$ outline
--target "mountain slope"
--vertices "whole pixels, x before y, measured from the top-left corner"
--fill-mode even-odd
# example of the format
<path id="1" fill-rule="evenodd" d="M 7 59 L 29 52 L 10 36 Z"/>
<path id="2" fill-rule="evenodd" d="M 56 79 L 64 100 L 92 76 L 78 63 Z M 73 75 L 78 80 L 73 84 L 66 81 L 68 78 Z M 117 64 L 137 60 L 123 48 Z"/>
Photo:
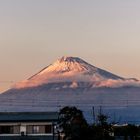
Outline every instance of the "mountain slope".
<path id="1" fill-rule="evenodd" d="M 137 81 L 133 79 L 126 79 L 122 77 L 116 75 L 101 69 L 91 65 L 83 60 L 79 58 L 75 57 L 62 57 L 52 64 L 42 70 L 28 79 L 16 84 L 15 87 L 16 88 L 24 88 L 41 86 L 41 85 L 53 83 L 71 83 L 70 87 L 78 87 L 79 83 L 85 83 L 89 85 L 89 83 L 91 87 L 114 87 L 123 86 L 138 85 L 138 81 Z M 64 84 L 63 87 L 68 86 Z"/>

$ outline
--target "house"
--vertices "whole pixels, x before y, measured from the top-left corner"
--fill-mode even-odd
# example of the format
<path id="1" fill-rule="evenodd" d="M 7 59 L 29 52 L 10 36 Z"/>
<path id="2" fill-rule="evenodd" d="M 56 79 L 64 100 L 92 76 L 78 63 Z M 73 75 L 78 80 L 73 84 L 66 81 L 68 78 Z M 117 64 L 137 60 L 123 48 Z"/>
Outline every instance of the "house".
<path id="1" fill-rule="evenodd" d="M 57 124 L 58 118 L 58 113 L 56 112 L 0 112 L 0 140 L 39 140 L 57 140 L 56 130 L 55 129 L 55 125 Z"/>

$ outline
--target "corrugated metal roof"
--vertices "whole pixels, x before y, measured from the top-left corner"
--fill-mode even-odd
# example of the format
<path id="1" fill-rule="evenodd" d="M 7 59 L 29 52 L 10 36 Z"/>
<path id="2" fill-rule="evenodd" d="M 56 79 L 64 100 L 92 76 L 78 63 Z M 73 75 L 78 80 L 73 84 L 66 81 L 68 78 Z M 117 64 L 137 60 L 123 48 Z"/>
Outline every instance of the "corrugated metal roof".
<path id="1" fill-rule="evenodd" d="M 39 120 L 39 122 L 48 121 L 57 121 L 58 119 L 58 112 L 0 112 L 0 122 L 30 122 L 34 121 L 38 122 Z"/>

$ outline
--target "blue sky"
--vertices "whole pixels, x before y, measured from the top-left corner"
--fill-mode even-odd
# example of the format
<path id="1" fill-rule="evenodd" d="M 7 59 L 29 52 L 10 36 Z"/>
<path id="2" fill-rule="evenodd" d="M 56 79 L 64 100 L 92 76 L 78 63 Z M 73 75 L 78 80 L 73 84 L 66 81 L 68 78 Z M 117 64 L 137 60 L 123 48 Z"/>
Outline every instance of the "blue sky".
<path id="1" fill-rule="evenodd" d="M 16 82 L 25 79 L 62 56 L 76 56 L 80 57 L 94 65 L 110 71 L 121 76 L 128 77 L 135 77 L 140 79 L 140 67 L 139 63 L 140 59 L 139 55 L 140 49 L 140 43 L 139 39 L 140 33 L 140 1 L 138 0 L 101 0 L 21 0 L 23 1 L 15 0 L 0 0 L 0 62 L 1 70 L 0 75 L 1 81 L 12 81 Z M 11 83 L 0 82 L 0 91 L 7 89 L 7 87 L 11 86 Z"/>

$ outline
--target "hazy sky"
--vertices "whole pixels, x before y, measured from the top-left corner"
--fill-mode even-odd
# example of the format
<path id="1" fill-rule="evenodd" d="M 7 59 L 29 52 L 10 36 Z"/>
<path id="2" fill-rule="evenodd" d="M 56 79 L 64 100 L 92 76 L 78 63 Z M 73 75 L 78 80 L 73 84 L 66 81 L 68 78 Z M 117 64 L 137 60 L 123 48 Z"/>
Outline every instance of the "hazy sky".
<path id="1" fill-rule="evenodd" d="M 135 77 L 140 79 L 140 0 L 0 0 L 0 72 L 0 92 L 13 84 L 6 81 L 13 81 L 15 82 L 23 80 L 34 74 L 44 67 L 53 62 L 61 56 L 76 56 L 80 57 L 94 65 L 107 70 L 124 77 Z"/>

